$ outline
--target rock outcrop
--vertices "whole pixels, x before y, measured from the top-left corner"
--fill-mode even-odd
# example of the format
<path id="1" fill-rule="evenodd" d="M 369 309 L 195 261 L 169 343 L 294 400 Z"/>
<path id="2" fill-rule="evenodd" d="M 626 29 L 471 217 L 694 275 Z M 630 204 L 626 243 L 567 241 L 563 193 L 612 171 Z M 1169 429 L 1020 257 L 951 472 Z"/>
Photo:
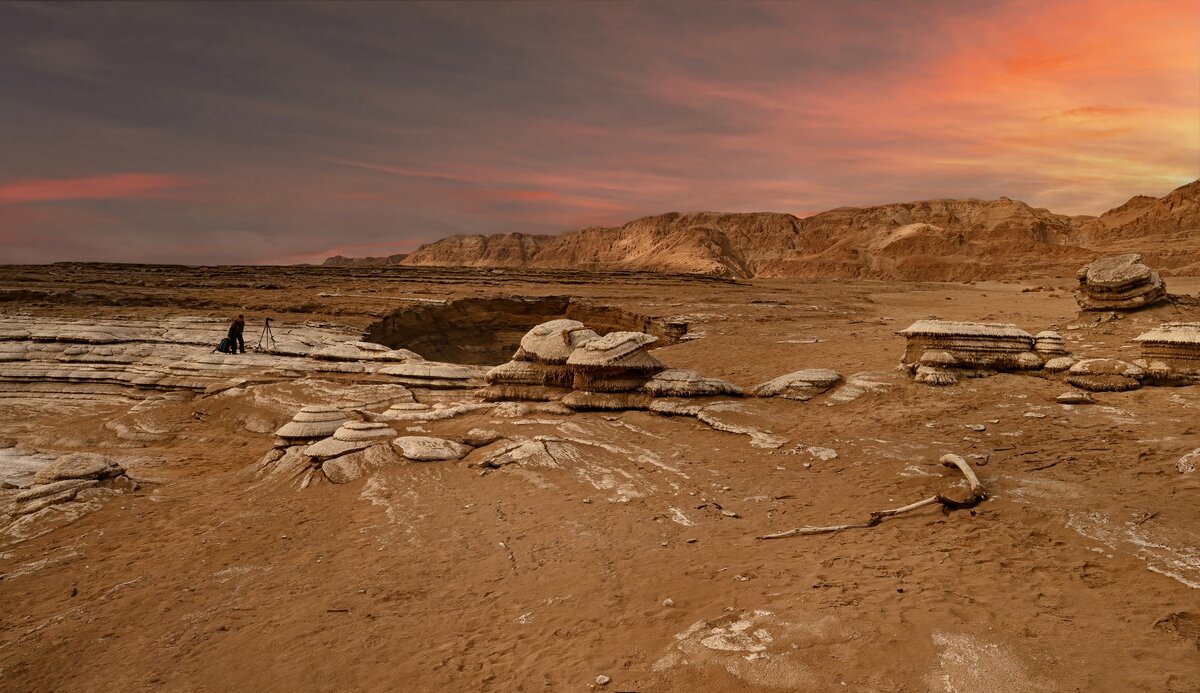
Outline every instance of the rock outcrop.
<path id="1" fill-rule="evenodd" d="M 1165 284 L 1159 274 L 1143 263 L 1140 254 L 1127 254 L 1097 260 L 1079 269 L 1077 275 L 1079 286 L 1076 292 L 1076 299 L 1082 310 L 1093 311 L 1134 310 L 1148 306 L 1167 297 Z"/>
<path id="2" fill-rule="evenodd" d="M 797 400 L 806 401 L 825 392 L 841 382 L 842 377 L 839 372 L 828 369 L 805 369 L 784 375 L 759 385 L 751 390 L 754 395 L 762 397 L 778 397 Z"/>
<path id="3" fill-rule="evenodd" d="M 1037 370 L 1044 366 L 1044 358 L 1035 349 L 1035 337 L 1014 325 L 933 320 L 922 320 L 897 333 L 907 338 L 906 349 L 901 361 L 901 367 L 914 374 L 917 382 L 933 385 L 948 385 L 956 383 L 960 376 L 975 377 L 1001 371 Z M 1061 337 L 1056 344 L 1052 338 L 1044 338 L 1046 348 L 1057 348 L 1061 343 Z"/>
<path id="4" fill-rule="evenodd" d="M 1164 324 L 1137 337 L 1133 341 L 1139 345 L 1141 358 L 1134 363 L 1145 369 L 1155 381 L 1167 384 L 1189 384 L 1200 381 L 1200 323 L 1196 322 L 1185 323 L 1179 322 Z"/>

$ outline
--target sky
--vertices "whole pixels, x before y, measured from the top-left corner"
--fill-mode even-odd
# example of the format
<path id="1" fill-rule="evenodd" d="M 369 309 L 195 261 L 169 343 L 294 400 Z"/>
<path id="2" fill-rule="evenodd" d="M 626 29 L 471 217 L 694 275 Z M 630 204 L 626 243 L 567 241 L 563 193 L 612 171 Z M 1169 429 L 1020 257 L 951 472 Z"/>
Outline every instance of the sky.
<path id="1" fill-rule="evenodd" d="M 207 264 L 316 263 L 331 255 L 389 256 L 456 233 L 555 233 L 673 211 L 777 211 L 804 216 L 833 208 L 940 198 L 1014 198 L 1064 214 L 1099 214 L 1138 194 L 1159 196 L 1200 177 L 1200 3 L 1195 0 L 844 0 L 769 2 L 97 3 L 0 3 L 0 263 L 95 261 Z"/>

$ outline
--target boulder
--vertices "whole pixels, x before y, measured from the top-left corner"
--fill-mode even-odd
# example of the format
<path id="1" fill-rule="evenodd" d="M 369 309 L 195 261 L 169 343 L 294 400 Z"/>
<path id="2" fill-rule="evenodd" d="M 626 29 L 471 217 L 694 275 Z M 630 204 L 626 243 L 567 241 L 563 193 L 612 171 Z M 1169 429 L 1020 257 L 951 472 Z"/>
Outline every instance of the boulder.
<path id="1" fill-rule="evenodd" d="M 124 468 L 109 458 L 95 453 L 72 453 L 61 456 L 49 465 L 37 473 L 34 478 L 35 484 L 46 484 L 57 481 L 69 479 L 98 479 L 115 477 L 125 472 Z"/>
<path id="2" fill-rule="evenodd" d="M 1075 297 L 1082 310 L 1090 311 L 1135 310 L 1155 303 L 1167 297 L 1165 285 L 1159 274 L 1144 264 L 1139 254 L 1126 254 L 1097 260 L 1081 268 L 1077 273 L 1079 284 Z"/>
<path id="3" fill-rule="evenodd" d="M 751 391 L 754 395 L 762 397 L 778 397 L 796 400 L 805 401 L 825 392 L 841 382 L 842 378 L 841 374 L 836 371 L 828 369 L 804 369 L 780 376 L 772 380 L 754 387 Z"/>
<path id="4" fill-rule="evenodd" d="M 569 357 L 578 346 L 598 338 L 598 334 L 579 321 L 568 319 L 559 319 L 541 323 L 530 330 L 521 338 L 520 349 L 514 359 L 519 356 L 522 360 L 536 361 L 545 364 L 565 364 Z"/>

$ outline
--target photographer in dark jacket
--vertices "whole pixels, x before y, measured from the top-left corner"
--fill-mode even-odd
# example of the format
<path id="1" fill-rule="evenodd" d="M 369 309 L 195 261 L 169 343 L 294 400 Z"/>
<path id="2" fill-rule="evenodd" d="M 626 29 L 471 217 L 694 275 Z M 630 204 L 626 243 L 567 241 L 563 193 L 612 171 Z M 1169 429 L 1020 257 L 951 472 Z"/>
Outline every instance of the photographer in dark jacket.
<path id="1" fill-rule="evenodd" d="M 243 337 L 243 332 L 245 324 L 244 316 L 240 313 L 234 320 L 229 329 L 228 334 L 230 353 L 245 353 L 245 345 Z"/>

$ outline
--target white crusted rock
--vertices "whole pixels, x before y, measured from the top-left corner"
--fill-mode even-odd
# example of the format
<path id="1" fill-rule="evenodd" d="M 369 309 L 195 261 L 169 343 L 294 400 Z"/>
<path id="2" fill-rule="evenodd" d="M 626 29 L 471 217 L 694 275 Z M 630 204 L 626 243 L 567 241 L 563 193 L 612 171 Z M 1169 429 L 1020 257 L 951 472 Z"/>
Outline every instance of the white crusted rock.
<path id="1" fill-rule="evenodd" d="M 783 375 L 753 388 L 752 394 L 762 397 L 778 397 L 796 400 L 805 401 L 825 392 L 842 381 L 842 375 L 833 369 L 806 369 Z"/>
<path id="2" fill-rule="evenodd" d="M 392 442 L 406 459 L 417 461 L 432 461 L 455 460 L 460 459 L 470 452 L 471 447 L 455 441 L 440 438 L 423 436 L 403 436 L 394 439 Z"/>

